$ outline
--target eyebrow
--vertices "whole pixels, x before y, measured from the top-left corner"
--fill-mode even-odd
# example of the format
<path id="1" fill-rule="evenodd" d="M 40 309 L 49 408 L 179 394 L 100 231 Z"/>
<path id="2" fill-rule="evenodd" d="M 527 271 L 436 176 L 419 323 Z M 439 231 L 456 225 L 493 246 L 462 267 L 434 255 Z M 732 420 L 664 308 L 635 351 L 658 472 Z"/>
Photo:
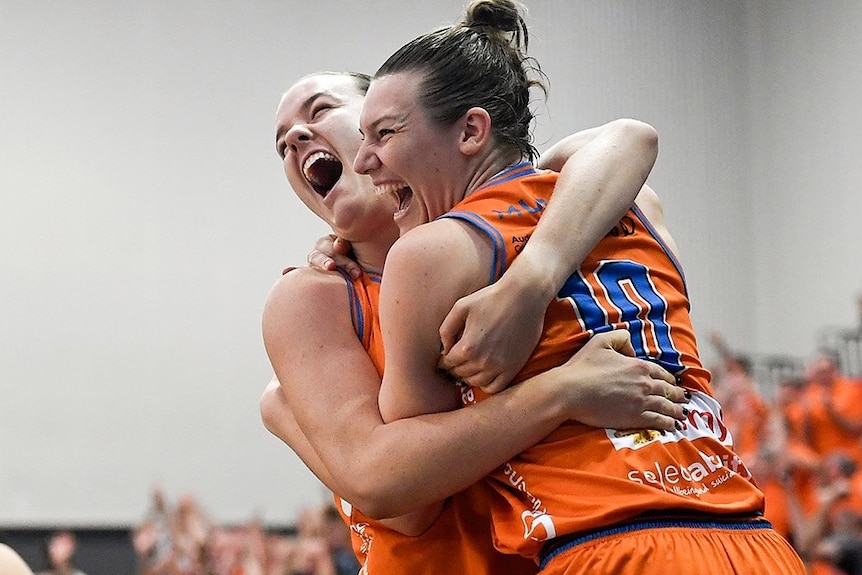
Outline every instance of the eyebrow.
<path id="1" fill-rule="evenodd" d="M 379 125 L 387 122 L 391 122 L 396 124 L 404 122 L 405 114 L 397 115 L 393 113 L 387 113 L 373 121 L 368 127 L 369 131 L 372 132 L 376 130 L 379 126 Z M 360 130 L 362 133 L 362 128 L 360 125 Z"/>
<path id="2" fill-rule="evenodd" d="M 317 92 L 309 97 L 301 104 L 300 109 L 301 112 L 307 112 L 319 98 L 326 96 L 334 96 L 330 91 L 322 91 L 321 92 Z M 288 129 L 283 127 L 276 132 L 275 139 L 275 144 L 277 149 L 279 141 Z"/>

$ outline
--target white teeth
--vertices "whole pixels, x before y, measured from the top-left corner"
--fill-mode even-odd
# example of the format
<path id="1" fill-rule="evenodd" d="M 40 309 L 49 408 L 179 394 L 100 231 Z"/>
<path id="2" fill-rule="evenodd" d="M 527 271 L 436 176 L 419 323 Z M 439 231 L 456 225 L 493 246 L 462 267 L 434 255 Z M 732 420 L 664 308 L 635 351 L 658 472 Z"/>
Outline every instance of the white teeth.
<path id="1" fill-rule="evenodd" d="M 325 159 L 333 161 L 339 161 L 334 156 L 326 152 L 321 151 L 313 154 L 307 158 L 303 166 L 303 172 L 307 179 L 311 179 L 310 169 L 313 164 L 317 161 L 321 159 Z"/>
<path id="2" fill-rule="evenodd" d="M 389 183 L 387 184 L 383 184 L 375 187 L 375 193 L 379 195 L 383 195 L 391 193 L 396 193 L 400 190 L 406 187 L 404 183 Z"/>

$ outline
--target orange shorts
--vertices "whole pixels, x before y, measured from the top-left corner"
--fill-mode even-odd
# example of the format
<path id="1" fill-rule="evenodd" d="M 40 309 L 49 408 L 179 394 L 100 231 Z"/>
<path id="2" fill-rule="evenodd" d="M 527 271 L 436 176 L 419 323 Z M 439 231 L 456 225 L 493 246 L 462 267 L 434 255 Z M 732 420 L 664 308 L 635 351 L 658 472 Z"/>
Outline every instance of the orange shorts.
<path id="1" fill-rule="evenodd" d="M 779 535 L 767 521 L 713 522 L 667 520 L 669 521 L 649 521 L 611 528 L 580 537 L 558 547 L 542 558 L 540 575 L 704 575 L 805 575 L 806 571 L 802 561 L 786 540 Z"/>

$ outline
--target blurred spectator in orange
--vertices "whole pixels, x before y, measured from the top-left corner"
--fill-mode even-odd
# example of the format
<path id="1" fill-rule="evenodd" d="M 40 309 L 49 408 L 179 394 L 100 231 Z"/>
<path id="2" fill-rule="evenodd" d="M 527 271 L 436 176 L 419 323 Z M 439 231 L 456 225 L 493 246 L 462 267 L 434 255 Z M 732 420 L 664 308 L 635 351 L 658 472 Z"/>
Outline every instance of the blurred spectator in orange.
<path id="1" fill-rule="evenodd" d="M 768 428 L 769 412 L 768 404 L 761 395 L 752 376 L 750 359 L 743 355 L 733 353 L 719 334 L 711 333 L 710 341 L 722 360 L 718 367 L 713 369 L 713 388 L 716 398 L 722 406 L 722 416 L 725 424 L 731 432 L 734 443 L 734 449 L 743 461 L 747 462 L 756 456 L 764 439 L 764 434 Z"/>
<path id="2" fill-rule="evenodd" d="M 803 432 L 809 446 L 821 457 L 835 451 L 843 452 L 855 462 L 858 468 L 862 466 L 862 385 L 845 377 L 840 373 L 837 357 L 829 351 L 820 351 L 805 367 L 805 387 L 801 403 L 803 410 Z"/>

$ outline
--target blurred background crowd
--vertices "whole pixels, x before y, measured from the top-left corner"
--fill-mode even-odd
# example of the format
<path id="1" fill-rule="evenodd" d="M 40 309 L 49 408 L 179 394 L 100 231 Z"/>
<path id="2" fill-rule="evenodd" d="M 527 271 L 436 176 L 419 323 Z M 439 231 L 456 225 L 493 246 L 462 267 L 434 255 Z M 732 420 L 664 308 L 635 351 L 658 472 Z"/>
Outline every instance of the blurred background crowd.
<path id="1" fill-rule="evenodd" d="M 745 462 L 766 495 L 766 516 L 793 545 L 807 563 L 813 575 L 862 575 L 862 297 L 861 293 L 858 299 L 858 316 L 853 327 L 826 329 L 818 336 L 819 350 L 806 361 L 780 356 L 751 356 L 735 351 L 719 334 L 711 333 L 708 342 L 721 360 L 712 366 L 714 391 L 723 408 L 723 418 L 734 439 L 737 452 Z"/>
<path id="2" fill-rule="evenodd" d="M 230 528 L 222 527 L 212 520 L 192 496 L 183 496 L 172 506 L 160 490 L 155 489 L 149 514 L 132 532 L 131 537 L 138 560 L 138 575 L 356 575 L 360 568 L 350 546 L 349 530 L 332 504 L 306 508 L 297 519 L 294 529 L 287 533 L 266 529 L 256 520 Z"/>
<path id="3" fill-rule="evenodd" d="M 114 575 L 357 575 L 360 567 L 350 546 L 349 530 L 332 504 L 326 504 L 308 507 L 301 512 L 294 525 L 284 529 L 267 528 L 258 520 L 252 519 L 244 524 L 225 526 L 213 520 L 199 501 L 191 495 L 184 495 L 171 502 L 160 488 L 154 488 L 146 516 L 125 535 L 127 545 L 133 548 L 134 560 L 126 553 L 107 568 L 103 556 L 92 573 L 86 565 L 96 550 L 89 548 L 89 557 L 76 557 L 80 539 L 82 544 L 93 534 L 86 530 L 62 530 L 51 533 L 45 539 L 41 558 L 27 553 L 23 547 L 17 549 L 36 575 L 100 575 L 105 572 Z"/>

